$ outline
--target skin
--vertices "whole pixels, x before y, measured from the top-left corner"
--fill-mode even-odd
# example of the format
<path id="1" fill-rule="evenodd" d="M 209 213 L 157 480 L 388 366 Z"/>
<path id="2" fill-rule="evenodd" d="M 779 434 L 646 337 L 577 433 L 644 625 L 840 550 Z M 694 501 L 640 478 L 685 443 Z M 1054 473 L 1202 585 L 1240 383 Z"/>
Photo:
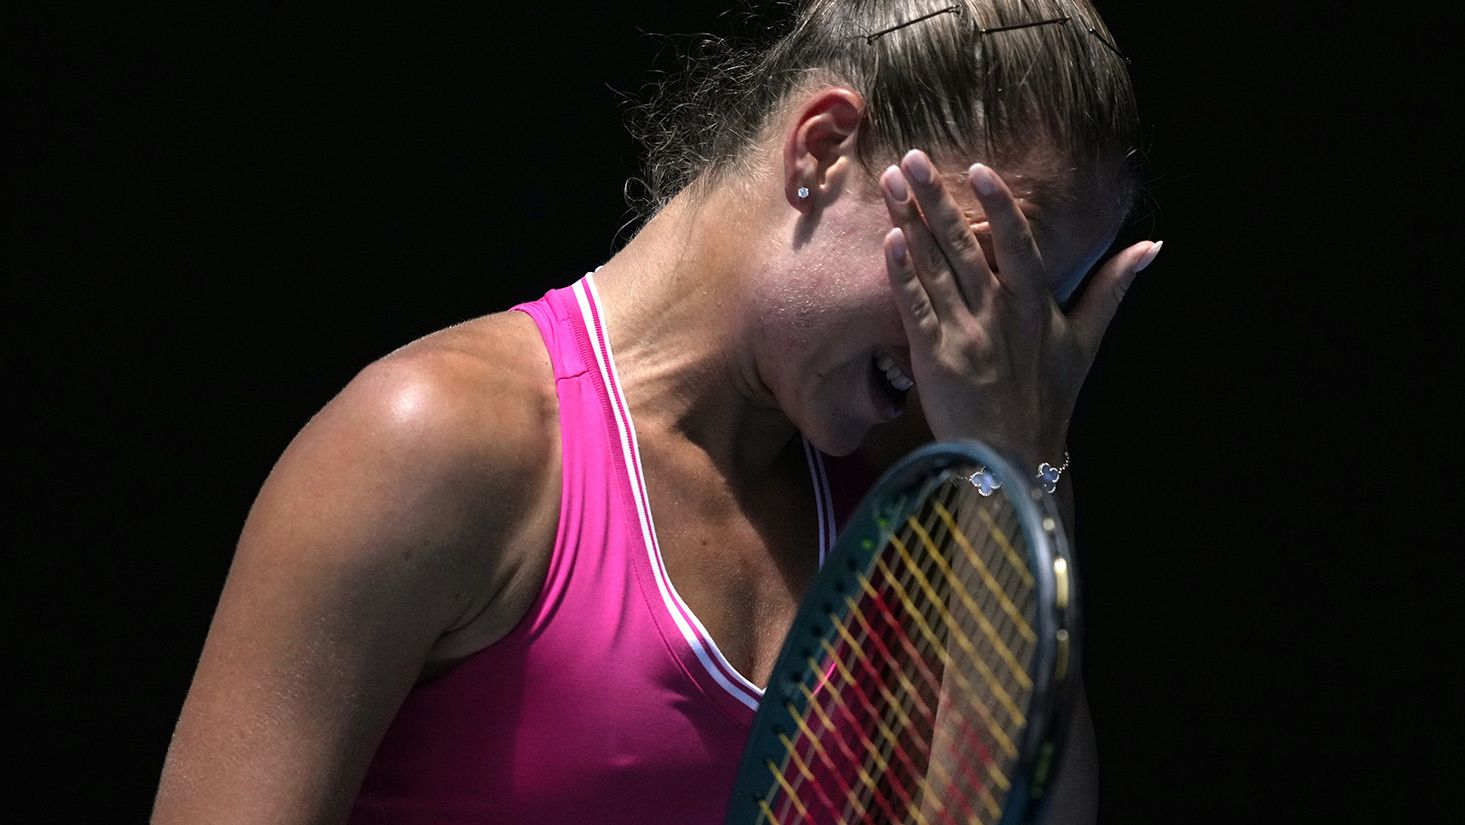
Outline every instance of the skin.
<path id="1" fill-rule="evenodd" d="M 975 436 L 1027 458 L 1060 456 L 1071 405 L 1118 298 L 1152 245 L 1131 246 L 1101 266 L 1074 312 L 1063 314 L 1049 295 L 1087 272 L 1113 238 L 1118 216 L 1078 219 L 1007 194 L 985 195 L 937 177 L 922 184 L 913 153 L 874 187 L 854 156 L 864 103 L 855 92 L 831 86 L 800 97 L 752 159 L 750 174 L 695 198 L 684 191 L 598 272 L 597 279 L 626 397 L 635 423 L 663 555 L 673 583 L 737 669 L 762 685 L 813 571 L 814 504 L 797 433 L 832 455 L 859 451 L 881 465 L 929 437 Z M 302 430 L 269 476 L 248 518 L 167 758 L 153 816 L 154 823 L 328 823 L 344 821 L 376 745 L 410 688 L 503 637 L 525 613 L 545 578 L 559 509 L 559 422 L 550 363 L 534 323 L 521 313 L 500 313 L 432 334 L 369 366 Z M 868 390 L 874 354 L 889 353 L 919 385 L 919 409 L 891 423 Z M 1069 821 L 1092 820 L 1092 787 L 1080 781 L 1059 796 Z M 1085 715 L 1072 754 L 1093 756 Z M 1068 776 L 1092 777 L 1081 763 Z"/>

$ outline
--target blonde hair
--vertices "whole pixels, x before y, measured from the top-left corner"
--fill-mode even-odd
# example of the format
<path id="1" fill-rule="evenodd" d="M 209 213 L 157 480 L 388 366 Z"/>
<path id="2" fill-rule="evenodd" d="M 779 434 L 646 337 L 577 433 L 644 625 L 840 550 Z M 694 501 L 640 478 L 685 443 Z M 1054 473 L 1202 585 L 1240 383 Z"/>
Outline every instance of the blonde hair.
<path id="1" fill-rule="evenodd" d="M 843 84 L 861 94 L 868 105 L 857 151 L 863 166 L 872 175 L 914 146 L 967 163 L 980 160 L 1000 169 L 1017 168 L 1029 172 L 1034 184 L 1068 195 L 1101 193 L 1126 212 L 1137 190 L 1139 125 L 1134 93 L 1126 62 L 1094 7 L 1086 0 L 803 0 L 775 5 L 785 13 L 777 23 L 764 11 L 745 17 L 763 30 L 749 39 L 702 38 L 686 56 L 683 74 L 656 85 L 651 99 L 633 112 L 632 131 L 644 146 L 643 197 L 631 205 L 644 215 L 654 214 L 687 186 L 712 186 L 740 169 L 784 105 L 796 94 L 826 84 Z M 1041 21 L 1056 22 L 999 31 L 993 29 Z"/>

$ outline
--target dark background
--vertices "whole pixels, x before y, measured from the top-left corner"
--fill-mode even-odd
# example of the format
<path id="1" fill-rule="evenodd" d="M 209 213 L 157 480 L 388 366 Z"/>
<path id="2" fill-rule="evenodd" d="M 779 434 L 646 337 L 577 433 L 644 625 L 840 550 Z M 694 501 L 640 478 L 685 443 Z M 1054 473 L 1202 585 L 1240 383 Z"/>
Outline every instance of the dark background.
<path id="1" fill-rule="evenodd" d="M 56 819 L 142 819 L 243 519 L 258 486 L 292 435 L 364 364 L 425 333 L 562 287 L 611 255 L 627 219 L 621 184 L 638 169 L 620 98 L 672 63 L 654 32 L 726 31 L 714 3 L 449 4 L 422 11 L 369 3 L 339 14 L 263 3 L 138 10 L 118 4 L 18 10 L 6 25 L 4 190 L 12 204 L 5 272 L 12 468 L 12 708 L 19 794 L 46 800 Z M 1446 290 L 1460 268 L 1444 245 L 1460 214 L 1443 188 L 1460 178 L 1443 54 L 1458 38 L 1451 21 L 1380 19 L 1376 4 L 1102 3 L 1100 7 L 1132 64 L 1148 138 L 1152 205 L 1121 239 L 1164 238 L 1165 251 L 1129 294 L 1083 396 L 1071 437 L 1089 625 L 1086 670 L 1100 738 L 1104 823 L 1406 820 L 1443 801 L 1458 764 L 1459 621 L 1453 539 L 1455 330 Z"/>

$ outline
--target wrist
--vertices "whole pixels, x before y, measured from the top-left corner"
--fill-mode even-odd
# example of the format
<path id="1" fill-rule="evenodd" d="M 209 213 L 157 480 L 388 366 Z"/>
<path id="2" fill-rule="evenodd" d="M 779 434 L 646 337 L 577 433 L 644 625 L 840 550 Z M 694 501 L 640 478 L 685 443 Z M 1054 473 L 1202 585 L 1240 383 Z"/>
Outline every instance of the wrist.
<path id="1" fill-rule="evenodd" d="M 1024 479 L 1050 494 L 1057 494 L 1059 483 L 1070 466 L 1070 458 L 1068 451 L 1064 450 L 1059 462 L 1040 461 L 1036 463 L 1024 462 L 1018 472 L 1031 472 Z M 1003 485 L 1002 481 L 993 475 L 987 467 L 981 465 L 966 480 L 975 487 L 982 496 L 989 496 Z"/>

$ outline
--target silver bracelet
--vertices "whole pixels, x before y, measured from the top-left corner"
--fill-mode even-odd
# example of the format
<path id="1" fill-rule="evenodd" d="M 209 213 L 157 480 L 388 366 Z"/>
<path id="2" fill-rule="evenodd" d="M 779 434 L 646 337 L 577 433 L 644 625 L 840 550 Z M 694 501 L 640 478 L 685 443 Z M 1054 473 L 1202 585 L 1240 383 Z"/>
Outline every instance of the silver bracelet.
<path id="1" fill-rule="evenodd" d="M 1054 493 L 1062 473 L 1068 469 L 1070 462 L 1069 452 L 1065 450 L 1063 464 L 1057 468 L 1046 462 L 1040 464 L 1035 478 L 1047 493 Z M 1001 488 L 1002 484 L 997 480 L 985 466 L 980 467 L 966 479 L 976 488 L 980 495 L 988 497 L 996 490 Z"/>

